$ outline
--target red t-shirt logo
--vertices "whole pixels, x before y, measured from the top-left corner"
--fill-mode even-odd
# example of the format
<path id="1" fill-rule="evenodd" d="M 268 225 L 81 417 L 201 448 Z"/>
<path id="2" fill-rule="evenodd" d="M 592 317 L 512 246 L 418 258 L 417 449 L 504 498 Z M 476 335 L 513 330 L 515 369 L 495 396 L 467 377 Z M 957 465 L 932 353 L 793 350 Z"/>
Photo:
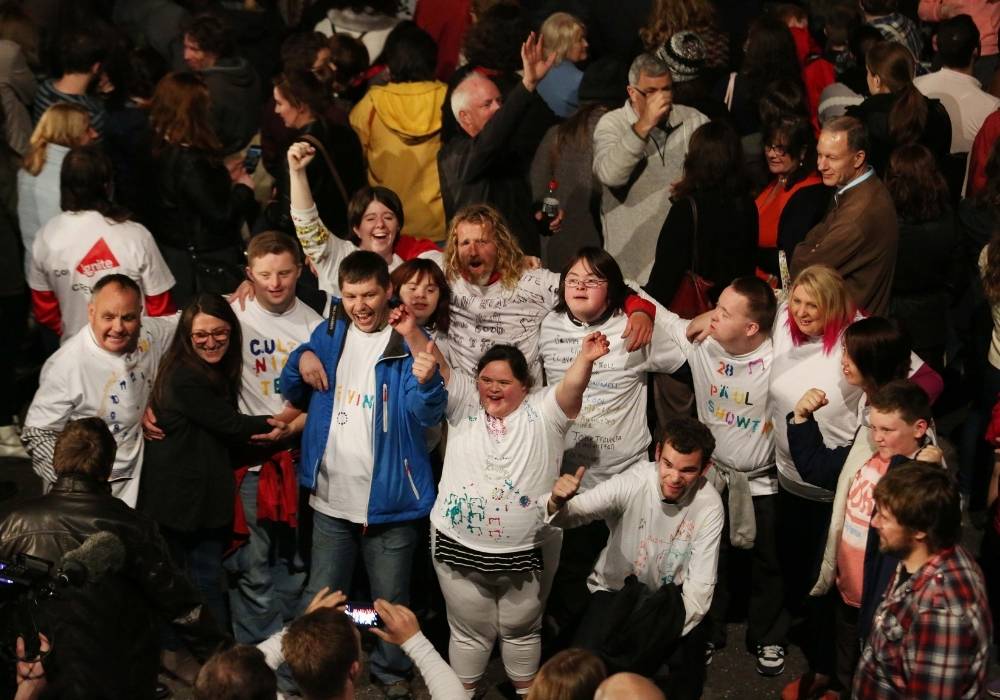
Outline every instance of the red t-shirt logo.
<path id="1" fill-rule="evenodd" d="M 100 272 L 113 269 L 120 265 L 103 238 L 100 238 L 86 254 L 75 269 L 80 273 L 88 277 L 92 277 Z"/>

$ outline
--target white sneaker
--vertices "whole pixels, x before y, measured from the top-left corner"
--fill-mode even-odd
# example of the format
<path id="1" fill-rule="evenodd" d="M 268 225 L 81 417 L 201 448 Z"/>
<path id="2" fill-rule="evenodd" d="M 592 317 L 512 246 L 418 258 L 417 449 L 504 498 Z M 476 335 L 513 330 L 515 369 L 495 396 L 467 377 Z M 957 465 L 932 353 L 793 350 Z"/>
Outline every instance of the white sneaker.
<path id="1" fill-rule="evenodd" d="M 12 425 L 0 426 L 0 456 L 23 458 L 26 459 L 29 457 L 22 444 L 16 428 Z"/>
<path id="2" fill-rule="evenodd" d="M 783 672 L 785 663 L 784 659 L 785 653 L 785 649 L 779 645 L 759 645 L 756 650 L 757 660 L 756 669 L 759 674 L 770 677 L 779 675 Z"/>

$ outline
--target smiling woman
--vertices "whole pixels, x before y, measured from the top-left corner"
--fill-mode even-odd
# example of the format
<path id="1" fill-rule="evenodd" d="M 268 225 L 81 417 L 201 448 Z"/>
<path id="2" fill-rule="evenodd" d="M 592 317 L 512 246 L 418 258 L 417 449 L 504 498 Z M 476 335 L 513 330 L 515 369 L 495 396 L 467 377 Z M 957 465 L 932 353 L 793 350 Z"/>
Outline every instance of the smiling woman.
<path id="1" fill-rule="evenodd" d="M 242 337 L 238 320 L 229 304 L 220 296 L 200 293 L 182 312 L 173 341 L 158 370 L 150 404 L 164 438 L 146 440 L 144 466 L 137 507 L 158 522 L 177 564 L 188 571 L 219 621 L 226 621 L 228 608 L 220 589 L 223 548 L 229 542 L 235 493 L 235 485 L 230 447 L 246 444 L 253 437 L 274 437 L 285 425 L 266 416 L 242 416 L 236 408 L 242 373 Z"/>

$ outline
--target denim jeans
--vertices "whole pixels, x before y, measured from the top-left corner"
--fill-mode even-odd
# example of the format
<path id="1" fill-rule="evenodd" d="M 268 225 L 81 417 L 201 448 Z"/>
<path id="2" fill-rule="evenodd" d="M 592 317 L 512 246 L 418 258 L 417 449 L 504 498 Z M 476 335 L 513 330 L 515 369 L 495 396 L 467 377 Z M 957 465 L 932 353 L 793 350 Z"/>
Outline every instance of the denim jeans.
<path id="1" fill-rule="evenodd" d="M 295 546 L 295 533 L 287 526 L 271 522 L 257 523 L 257 499 L 259 472 L 247 472 L 241 484 L 239 493 L 250 534 L 248 541 L 225 560 L 224 564 L 230 574 L 229 597 L 234 638 L 238 643 L 257 644 L 280 630 L 284 620 L 293 617 L 301 594 L 305 577 L 305 573 L 293 573 Z"/>
<path id="2" fill-rule="evenodd" d="M 314 516 L 311 571 L 306 589 L 299 607 L 304 609 L 315 594 L 324 586 L 349 593 L 359 550 L 369 578 L 372 598 L 381 598 L 393 603 L 408 604 L 413 554 L 418 540 L 418 528 L 416 522 L 407 522 L 368 526 L 365 531 L 362 525 L 316 512 Z M 370 659 L 372 672 L 384 684 L 404 679 L 413 665 L 400 647 L 379 641 Z"/>

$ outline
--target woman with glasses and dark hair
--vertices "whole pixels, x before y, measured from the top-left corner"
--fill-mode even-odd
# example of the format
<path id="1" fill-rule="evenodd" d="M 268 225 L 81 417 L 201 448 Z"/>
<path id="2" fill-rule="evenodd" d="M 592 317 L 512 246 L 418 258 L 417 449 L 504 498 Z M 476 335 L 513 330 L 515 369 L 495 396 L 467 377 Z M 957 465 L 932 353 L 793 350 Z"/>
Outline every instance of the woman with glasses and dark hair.
<path id="1" fill-rule="evenodd" d="M 228 607 L 221 588 L 223 553 L 231 540 L 235 493 L 234 471 L 239 462 L 233 459 L 231 450 L 252 440 L 274 441 L 287 435 L 287 423 L 269 416 L 248 416 L 238 413 L 237 403 L 242 377 L 241 332 L 239 322 L 228 302 L 220 296 L 201 293 L 183 310 L 172 342 L 160 364 L 152 391 L 151 406 L 163 439 L 147 439 L 137 509 L 155 519 L 169 545 L 175 562 L 187 571 L 221 624 L 227 625 Z"/>
<path id="2" fill-rule="evenodd" d="M 762 130 L 764 159 L 771 178 L 769 183 L 756 198 L 758 217 L 757 274 L 775 287 L 780 285 L 779 252 L 783 250 L 789 261 L 797 244 L 803 240 L 810 229 L 822 220 L 831 191 L 823 185 L 816 169 L 816 140 L 812 126 L 806 117 L 786 115 L 765 123 Z"/>
<path id="3" fill-rule="evenodd" d="M 645 456 L 651 440 L 646 418 L 648 372 L 673 372 L 685 363 L 684 353 L 666 334 L 664 314 L 657 314 L 651 344 L 634 352 L 628 352 L 626 339 L 622 338 L 628 318 L 623 309 L 625 298 L 634 292 L 628 287 L 616 260 L 601 247 L 583 247 L 568 262 L 560 275 L 559 302 L 542 322 L 539 349 L 548 384 L 555 384 L 565 376 L 585 338 L 597 330 L 610 340 L 609 354 L 593 368 L 592 379 L 584 394 L 583 407 L 571 431 L 567 434 L 561 458 L 562 472 L 573 472 L 582 465 L 587 467 L 580 490 L 594 488 Z M 583 613 L 588 599 L 586 580 L 609 534 L 602 519 L 564 533 L 561 561 L 548 611 L 565 633 L 567 641 L 572 638 L 573 621 Z"/>

